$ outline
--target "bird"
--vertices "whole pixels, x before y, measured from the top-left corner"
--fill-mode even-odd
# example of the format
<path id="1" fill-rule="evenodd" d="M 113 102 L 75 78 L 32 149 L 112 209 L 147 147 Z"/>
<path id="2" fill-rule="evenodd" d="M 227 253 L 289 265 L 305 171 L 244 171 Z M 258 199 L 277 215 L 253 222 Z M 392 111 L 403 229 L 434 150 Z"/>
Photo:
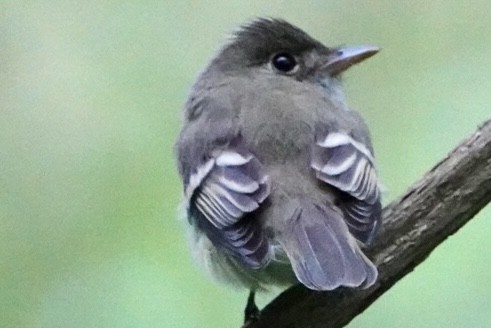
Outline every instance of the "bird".
<path id="1" fill-rule="evenodd" d="M 363 252 L 363 248 L 372 243 L 381 224 L 381 195 L 374 158 L 374 152 L 368 127 L 359 113 L 348 106 L 342 83 L 342 73 L 352 66 L 376 54 L 380 48 L 370 45 L 329 48 L 299 28 L 280 18 L 256 18 L 239 27 L 232 36 L 219 50 L 200 74 L 192 87 L 183 109 L 183 124 L 175 145 L 178 171 L 183 183 L 183 196 L 191 247 L 195 258 L 214 279 L 250 290 L 246 309 L 246 320 L 257 319 L 259 311 L 254 301 L 255 293 L 273 286 L 287 286 L 299 282 L 311 290 L 326 291 L 340 287 L 367 288 L 374 284 L 378 274 L 376 266 Z"/>

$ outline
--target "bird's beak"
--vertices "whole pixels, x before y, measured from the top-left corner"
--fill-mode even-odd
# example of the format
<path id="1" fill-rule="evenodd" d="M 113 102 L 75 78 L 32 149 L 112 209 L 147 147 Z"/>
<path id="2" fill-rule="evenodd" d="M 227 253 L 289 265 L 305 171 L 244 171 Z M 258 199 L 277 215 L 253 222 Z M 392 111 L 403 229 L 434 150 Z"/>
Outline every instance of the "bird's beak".
<path id="1" fill-rule="evenodd" d="M 380 49 L 375 46 L 364 45 L 362 46 L 357 46 L 334 49 L 334 51 L 327 56 L 327 60 L 321 69 L 329 74 L 334 76 L 339 74 L 346 70 L 351 66 L 360 62 L 376 54 Z"/>

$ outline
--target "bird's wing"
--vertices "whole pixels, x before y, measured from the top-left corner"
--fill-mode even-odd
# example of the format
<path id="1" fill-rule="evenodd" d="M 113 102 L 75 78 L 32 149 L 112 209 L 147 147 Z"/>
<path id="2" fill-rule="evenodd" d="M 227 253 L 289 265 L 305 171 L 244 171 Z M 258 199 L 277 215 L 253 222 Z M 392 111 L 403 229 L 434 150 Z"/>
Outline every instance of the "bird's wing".
<path id="1" fill-rule="evenodd" d="M 197 226 L 212 242 L 215 246 L 249 267 L 254 268 L 261 268 L 270 261 L 269 245 L 264 233 L 252 214 L 268 196 L 270 192 L 269 180 L 257 158 L 248 150 L 232 120 L 228 121 L 227 112 L 214 108 L 202 113 L 204 122 L 197 128 L 193 128 L 193 121 L 188 125 L 188 129 L 182 132 L 180 139 L 176 145 L 180 170 L 184 183 L 185 200 L 190 223 Z M 216 115 L 212 120 L 209 115 Z"/>
<path id="2" fill-rule="evenodd" d="M 377 181 L 377 176 L 374 165 L 373 155 L 369 148 L 362 143 L 355 140 L 347 134 L 340 132 L 332 132 L 325 134 L 320 134 L 316 136 L 315 144 L 312 149 L 312 155 L 311 166 L 315 171 L 317 178 L 343 192 L 340 206 L 344 213 L 345 220 L 352 235 L 364 244 L 370 244 L 380 224 L 381 209 L 380 192 Z"/>

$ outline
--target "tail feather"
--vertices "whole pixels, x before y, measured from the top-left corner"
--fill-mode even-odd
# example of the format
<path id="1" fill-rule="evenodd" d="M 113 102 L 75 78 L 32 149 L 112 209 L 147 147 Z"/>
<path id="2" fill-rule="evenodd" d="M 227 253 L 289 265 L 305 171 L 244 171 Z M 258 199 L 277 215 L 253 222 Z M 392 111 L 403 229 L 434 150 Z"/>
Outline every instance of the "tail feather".
<path id="1" fill-rule="evenodd" d="M 373 263 L 363 254 L 354 238 L 350 233 L 346 224 L 341 214 L 328 207 L 321 207 L 309 204 L 297 209 L 294 213 L 287 225 L 282 244 L 292 264 L 293 269 L 300 282 L 310 289 L 319 290 L 332 290 L 340 286 L 355 287 L 369 287 L 374 283 L 377 277 L 377 270 Z"/>

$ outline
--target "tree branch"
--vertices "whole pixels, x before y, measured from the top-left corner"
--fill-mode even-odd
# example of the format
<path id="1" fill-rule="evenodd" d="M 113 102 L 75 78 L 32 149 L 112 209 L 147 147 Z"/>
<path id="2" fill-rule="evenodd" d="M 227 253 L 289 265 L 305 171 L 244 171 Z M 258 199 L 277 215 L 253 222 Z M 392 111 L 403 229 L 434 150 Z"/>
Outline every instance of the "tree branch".
<path id="1" fill-rule="evenodd" d="M 368 253 L 377 265 L 379 270 L 379 278 L 376 284 L 367 290 L 340 289 L 329 292 L 311 291 L 300 285 L 295 286 L 284 292 L 263 309 L 260 319 L 253 327 L 258 328 L 296 327 L 311 328 L 342 327 L 347 324 L 404 276 L 411 271 L 420 263 L 441 243 L 477 214 L 491 199 L 491 119 L 483 124 L 473 135 L 463 142 L 415 184 L 404 195 L 387 206 L 383 212 L 383 228 L 376 242 Z"/>

